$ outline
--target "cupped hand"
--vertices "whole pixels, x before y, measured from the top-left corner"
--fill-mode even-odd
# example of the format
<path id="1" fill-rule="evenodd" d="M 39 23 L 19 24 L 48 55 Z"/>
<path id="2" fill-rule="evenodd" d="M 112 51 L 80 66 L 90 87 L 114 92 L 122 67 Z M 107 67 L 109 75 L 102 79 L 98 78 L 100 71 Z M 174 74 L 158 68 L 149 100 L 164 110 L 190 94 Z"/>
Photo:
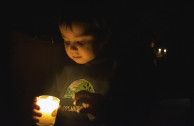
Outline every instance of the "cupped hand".
<path id="1" fill-rule="evenodd" d="M 85 90 L 81 90 L 83 91 L 80 91 L 74 94 L 73 98 L 74 102 L 74 105 L 79 105 L 83 106 L 79 111 L 78 113 L 85 113 L 89 116 L 87 117 L 91 120 L 95 120 L 94 119 L 98 118 L 98 117 L 102 110 L 103 104 L 103 100 L 104 100 L 103 96 L 99 94 L 91 93 Z"/>
<path id="2" fill-rule="evenodd" d="M 37 117 L 41 117 L 42 115 L 43 114 L 37 111 L 40 110 L 40 106 L 36 104 L 37 102 L 37 97 L 35 97 L 33 102 L 32 109 L 32 118 L 34 123 L 38 123 L 39 121 Z"/>
<path id="3" fill-rule="evenodd" d="M 32 109 L 32 119 L 34 124 L 38 123 L 39 121 L 38 117 L 41 117 L 42 115 L 42 114 L 40 111 L 39 113 L 40 107 L 41 106 L 37 105 L 37 98 L 39 97 L 35 97 L 33 102 Z M 57 112 L 60 107 L 60 104 L 59 107 L 52 112 L 52 116 L 55 117 L 57 114 Z"/>

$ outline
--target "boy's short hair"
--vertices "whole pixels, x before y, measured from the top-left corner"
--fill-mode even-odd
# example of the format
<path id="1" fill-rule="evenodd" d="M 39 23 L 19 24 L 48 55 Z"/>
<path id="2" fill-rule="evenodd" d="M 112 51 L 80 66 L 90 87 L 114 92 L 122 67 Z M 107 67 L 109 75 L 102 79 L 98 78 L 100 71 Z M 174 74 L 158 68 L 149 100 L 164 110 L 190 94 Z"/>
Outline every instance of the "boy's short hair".
<path id="1" fill-rule="evenodd" d="M 106 37 L 109 32 L 110 32 L 111 28 L 109 25 L 109 22 L 108 17 L 104 11 L 103 13 L 103 7 L 99 6 L 93 6 L 89 4 L 67 4 L 67 7 L 61 7 L 59 10 L 58 15 L 58 26 L 65 25 L 70 28 L 72 27 L 72 23 L 75 22 L 85 23 L 89 25 L 91 29 L 94 33 L 96 36 L 97 34 L 98 39 Z"/>

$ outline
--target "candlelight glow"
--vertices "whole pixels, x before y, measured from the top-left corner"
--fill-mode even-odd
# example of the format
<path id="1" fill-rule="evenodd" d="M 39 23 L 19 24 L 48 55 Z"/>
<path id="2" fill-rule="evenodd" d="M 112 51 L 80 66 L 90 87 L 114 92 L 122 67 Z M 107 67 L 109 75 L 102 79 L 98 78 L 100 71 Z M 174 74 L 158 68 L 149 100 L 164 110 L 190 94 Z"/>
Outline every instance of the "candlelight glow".
<path id="1" fill-rule="evenodd" d="M 39 96 L 37 100 L 37 103 L 36 104 L 40 106 L 40 108 L 39 112 L 43 113 L 42 114 L 42 116 L 37 118 L 40 120 L 38 121 L 40 122 L 36 124 L 39 125 L 54 125 L 57 113 L 57 108 L 58 110 L 60 100 L 58 98 L 51 96 L 45 95 L 41 95 L 43 96 Z"/>
<path id="2" fill-rule="evenodd" d="M 164 49 L 164 53 L 168 52 L 166 51 L 168 50 Z"/>
<path id="3" fill-rule="evenodd" d="M 161 48 L 159 48 L 158 51 L 158 53 L 161 53 Z"/>
<path id="4" fill-rule="evenodd" d="M 43 112 L 50 113 L 56 109 L 57 109 L 59 105 L 58 102 L 53 100 L 52 96 L 47 97 L 49 98 L 44 99 L 40 99 L 37 101 L 37 105 L 41 106 L 40 107 L 40 111 Z"/>

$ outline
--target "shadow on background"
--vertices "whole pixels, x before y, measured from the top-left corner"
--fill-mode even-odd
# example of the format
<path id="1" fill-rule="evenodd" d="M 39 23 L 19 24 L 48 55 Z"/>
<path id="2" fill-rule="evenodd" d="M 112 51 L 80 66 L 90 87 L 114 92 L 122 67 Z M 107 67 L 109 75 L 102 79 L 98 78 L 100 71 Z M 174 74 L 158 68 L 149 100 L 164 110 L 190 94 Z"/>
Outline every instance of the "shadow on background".
<path id="1" fill-rule="evenodd" d="M 119 35 L 120 42 L 116 42 L 115 45 L 119 47 L 119 50 L 122 55 L 121 58 L 126 58 L 127 61 L 129 55 L 133 54 L 134 59 L 138 65 L 143 78 L 151 78 L 150 90 L 155 90 L 158 100 L 158 101 L 153 109 L 153 114 L 146 123 L 150 125 L 173 126 L 183 125 L 187 123 L 193 106 L 193 89 L 191 85 L 193 84 L 193 51 L 193 39 L 192 35 L 193 27 L 192 5 L 179 3 L 172 6 L 167 4 L 158 4 L 149 8 L 151 6 L 145 6 L 138 4 L 126 4 L 123 0 L 123 3 L 117 6 L 120 10 L 120 14 L 114 19 L 118 21 L 114 33 Z M 55 11 L 49 11 L 44 16 L 36 15 L 25 16 L 20 14 L 16 15 L 17 11 L 10 16 L 10 15 L 5 16 L 3 37 L 1 53 L 1 57 L 2 87 L 1 96 L 3 96 L 1 103 L 5 115 L 1 123 L 5 124 L 20 122 L 22 126 L 31 122 L 31 105 L 34 96 L 40 94 L 45 88 L 52 77 L 57 65 L 64 61 L 62 59 L 64 53 L 63 46 L 59 37 L 59 32 L 57 32 Z M 153 40 L 157 40 L 156 45 L 168 47 L 168 57 L 165 59 L 157 60 L 157 68 L 153 64 L 154 57 L 150 47 L 150 42 Z M 149 76 L 149 68 L 153 68 L 155 72 L 155 76 Z"/>

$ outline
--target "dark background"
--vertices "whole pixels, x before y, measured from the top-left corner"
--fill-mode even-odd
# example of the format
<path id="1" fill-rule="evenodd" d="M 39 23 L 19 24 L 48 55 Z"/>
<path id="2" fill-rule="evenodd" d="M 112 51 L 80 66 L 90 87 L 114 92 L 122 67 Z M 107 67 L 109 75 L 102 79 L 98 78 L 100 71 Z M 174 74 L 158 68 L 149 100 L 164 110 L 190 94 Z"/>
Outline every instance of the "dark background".
<path id="1" fill-rule="evenodd" d="M 149 53 L 149 49 L 151 40 L 155 41 L 156 46 L 168 48 L 167 57 L 158 61 L 158 65 L 155 69 L 158 75 L 153 80 L 151 83 L 157 87 L 157 93 L 160 100 L 169 99 L 173 99 L 166 103 L 174 108 L 178 103 L 181 107 L 172 112 L 179 111 L 183 111 L 177 119 L 187 114 L 188 108 L 190 105 L 193 94 L 192 86 L 193 82 L 193 53 L 194 41 L 193 34 L 194 24 L 193 3 L 184 3 L 179 1 L 170 3 L 171 2 L 164 2 L 152 3 L 142 2 L 130 3 L 126 1 L 114 2 L 104 2 L 103 7 L 106 7 L 111 19 L 113 20 L 112 25 L 116 35 L 119 34 L 118 40 L 122 39 L 116 44 L 121 53 L 126 53 L 120 58 L 125 58 L 132 53 L 135 58 L 143 70 L 142 70 L 145 77 L 150 77 L 144 62 L 152 64 L 152 59 L 149 59 L 152 54 Z M 37 4 L 31 5 L 30 1 L 28 5 L 7 6 L 2 12 L 6 12 L 2 15 L 1 32 L 2 30 L 1 53 L 1 75 L 2 79 L 1 88 L 1 94 L 3 99 L 1 104 L 5 115 L 3 119 L 2 124 L 10 120 L 10 125 L 15 121 L 22 120 L 25 116 L 22 111 L 28 110 L 34 96 L 41 93 L 46 85 L 48 78 L 52 78 L 52 72 L 54 69 L 54 65 L 61 62 L 60 59 L 63 55 L 63 48 L 57 27 L 56 20 L 58 7 L 69 7 L 69 11 L 77 8 L 71 3 L 50 3 L 41 5 Z M 14 117 L 18 115 L 23 118 L 10 118 L 10 113 L 14 113 Z M 97 2 L 91 3 L 100 8 L 101 5 Z M 39 87 L 40 89 L 34 91 L 34 87 Z M 173 101 L 174 99 L 180 99 L 183 101 Z M 30 113 L 28 111 L 26 115 L 27 117 Z M 26 118 L 26 120 L 30 120 L 30 117 Z M 160 125 L 165 124 L 166 123 L 160 123 Z"/>

